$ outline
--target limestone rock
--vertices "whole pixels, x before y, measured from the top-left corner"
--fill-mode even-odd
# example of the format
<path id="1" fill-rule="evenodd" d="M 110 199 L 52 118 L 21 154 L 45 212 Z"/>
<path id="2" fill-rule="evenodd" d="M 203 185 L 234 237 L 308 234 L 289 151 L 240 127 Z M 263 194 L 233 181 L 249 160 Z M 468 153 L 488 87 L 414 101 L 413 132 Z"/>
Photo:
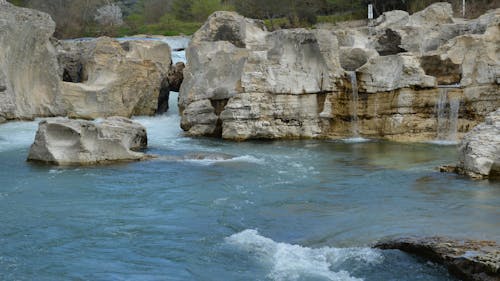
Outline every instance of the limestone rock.
<path id="1" fill-rule="evenodd" d="M 336 89 L 335 80 L 342 75 L 337 38 L 332 32 L 325 30 L 312 30 L 298 29 L 267 32 L 259 22 L 247 19 L 231 12 L 217 12 L 211 16 L 202 28 L 193 36 L 193 40 L 187 50 L 188 65 L 184 72 L 184 81 L 181 87 L 179 100 L 182 113 L 182 128 L 192 135 L 214 135 L 223 134 L 224 138 L 261 137 L 253 134 L 240 134 L 225 125 L 230 123 L 232 111 L 228 110 L 222 119 L 220 115 L 227 105 L 236 106 L 242 98 L 247 102 L 253 102 L 252 106 L 259 107 L 260 99 L 279 100 L 271 95 L 311 95 L 311 97 L 291 97 L 290 100 L 315 100 L 315 94 Z M 289 137 L 312 136 L 313 129 L 286 130 L 273 132 L 272 129 L 261 136 L 269 137 Z M 276 121 L 290 119 L 285 111 L 273 115 L 270 111 L 262 115 L 271 117 Z M 268 93 L 272 96 L 263 97 L 262 93 Z M 290 104 L 290 110 L 297 107 Z M 288 105 L 279 103 L 286 108 Z"/>
<path id="2" fill-rule="evenodd" d="M 384 30 L 388 28 L 395 28 L 402 27 L 407 25 L 410 19 L 408 12 L 399 10 L 395 10 L 391 11 L 385 12 L 374 21 L 374 27 L 378 30 Z"/>
<path id="3" fill-rule="evenodd" d="M 62 82 L 62 97 L 68 105 L 68 116 L 75 118 L 93 119 L 98 117 L 119 116 L 129 117 L 135 115 L 154 115 L 158 108 L 158 102 L 162 79 L 167 74 L 171 64 L 170 49 L 166 43 L 150 40 L 144 41 L 136 40 L 122 43 L 110 38 L 102 37 L 94 40 L 78 41 L 66 41 L 61 43 L 60 57 L 67 57 L 59 60 L 63 62 L 68 61 L 72 64 L 62 64 L 69 77 L 78 77 L 77 81 Z"/>
<path id="4" fill-rule="evenodd" d="M 320 133 L 319 121 L 317 117 L 319 112 L 317 98 L 317 94 L 299 95 L 277 95 L 266 93 L 242 93 L 229 100 L 229 101 L 221 115 L 221 119 L 223 123 L 222 137 L 226 139 L 241 140 L 256 138 L 266 139 L 281 138 L 310 138 L 317 137 Z"/>
<path id="5" fill-rule="evenodd" d="M 251 50 L 249 57 L 245 64 L 241 79 L 241 85 L 244 92 L 255 93 L 268 92 L 278 94 L 310 94 L 327 91 L 332 91 L 335 87 L 334 80 L 342 75 L 342 71 L 339 59 L 339 51 L 337 39 L 331 32 L 320 30 L 290 29 L 292 30 L 281 30 L 268 34 L 266 38 L 267 45 L 265 50 Z"/>
<path id="6" fill-rule="evenodd" d="M 385 249 L 396 249 L 416 255 L 444 265 L 451 274 L 462 280 L 487 281 L 493 281 L 500 280 L 500 247 L 494 241 L 483 241 L 454 239 L 442 237 L 430 237 L 428 238 L 403 238 L 386 241 L 375 245 L 376 248 Z"/>
<path id="7" fill-rule="evenodd" d="M 51 119 L 40 122 L 34 143 L 31 147 L 28 157 L 28 161 L 43 162 L 58 165 L 86 165 L 111 162 L 114 161 L 133 161 L 148 158 L 145 154 L 138 152 L 132 151 L 146 148 L 147 144 L 147 140 L 146 129 L 138 123 L 122 117 L 111 117 L 99 123 L 89 121 L 64 119 L 62 118 Z"/>
<path id="8" fill-rule="evenodd" d="M 239 140 L 258 138 L 343 138 L 353 136 L 355 125 L 360 136 L 401 141 L 457 140 L 484 119 L 484 115 L 500 107 L 499 91 L 500 81 L 498 56 L 500 9 L 491 11 L 475 20 L 452 19 L 449 3 L 439 3 L 413 15 L 400 11 L 387 12 L 370 26 L 339 26 L 314 30 L 294 29 L 267 32 L 258 21 L 246 19 L 232 12 L 218 12 L 211 16 L 202 28 L 195 34 L 187 52 L 188 65 L 185 70 L 179 98 L 182 117 L 182 128 L 191 136 L 207 135 Z"/>
<path id="9" fill-rule="evenodd" d="M 182 62 L 179 62 L 174 65 L 171 65 L 169 70 L 165 77 L 163 77 L 161 84 L 160 93 L 158 99 L 158 103 L 157 114 L 161 114 L 166 112 L 169 108 L 169 97 L 171 91 L 175 92 L 179 92 L 181 85 L 183 81 L 183 71 L 186 65 Z"/>
<path id="10" fill-rule="evenodd" d="M 403 52 L 423 53 L 435 50 L 457 36 L 471 34 L 483 34 L 489 26 L 498 26 L 499 9 L 491 11 L 477 19 L 468 21 L 453 19 L 451 7 L 450 3 L 435 3 L 424 10 L 409 16 L 406 12 L 400 11 L 393 11 L 387 12 L 375 20 L 374 25 L 371 29 L 372 34 L 371 41 L 371 46 L 375 49 L 382 55 L 391 55 Z"/>
<path id="11" fill-rule="evenodd" d="M 375 57 L 371 59 L 362 67 L 358 69 L 359 83 L 359 87 L 369 93 L 373 93 L 393 90 L 397 89 L 410 87 L 429 88 L 436 86 L 436 80 L 434 77 L 426 75 L 424 70 L 421 68 L 420 63 L 416 56 L 405 53 L 395 55 L 380 57 Z"/>
<path id="12" fill-rule="evenodd" d="M 409 25 L 417 25 L 421 26 L 426 25 L 438 25 L 442 24 L 453 23 L 453 13 L 452 4 L 445 2 L 440 2 L 432 4 L 423 10 L 416 13 L 410 16 L 409 21 Z"/>
<path id="13" fill-rule="evenodd" d="M 351 48 L 341 47 L 340 50 L 340 63 L 343 69 L 349 71 L 353 71 L 359 68 L 364 65 L 368 62 L 370 58 L 379 56 L 375 50 L 366 48 Z"/>
<path id="14" fill-rule="evenodd" d="M 489 114 L 486 118 L 485 122 L 477 126 L 468 133 L 461 142 L 459 149 L 459 159 L 458 172 L 465 174 L 473 178 L 500 178 L 500 108 Z"/>
<path id="15" fill-rule="evenodd" d="M 4 1 L 1 5 L 0 12 L 0 117 L 7 119 L 31 119 L 38 116 L 52 116 L 64 114 L 64 106 L 60 97 L 60 83 L 58 75 L 58 66 L 56 52 L 50 40 L 55 28 L 55 24 L 48 14 L 30 9 L 20 8 Z"/>

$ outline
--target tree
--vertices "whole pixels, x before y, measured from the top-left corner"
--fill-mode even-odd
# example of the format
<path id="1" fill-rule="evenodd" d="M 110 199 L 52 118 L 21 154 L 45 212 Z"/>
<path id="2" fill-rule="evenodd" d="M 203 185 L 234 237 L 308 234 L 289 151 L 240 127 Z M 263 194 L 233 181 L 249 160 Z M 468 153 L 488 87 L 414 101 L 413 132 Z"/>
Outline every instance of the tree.
<path id="1" fill-rule="evenodd" d="M 199 21 L 205 21 L 208 17 L 211 14 L 216 11 L 221 10 L 222 10 L 222 6 L 220 2 L 220 0 L 194 0 L 190 8 L 191 14 L 194 20 Z"/>
<path id="2" fill-rule="evenodd" d="M 96 14 L 93 19 L 98 23 L 103 26 L 109 27 L 118 26 L 123 24 L 122 12 L 120 7 L 114 4 L 108 4 L 97 9 Z"/>

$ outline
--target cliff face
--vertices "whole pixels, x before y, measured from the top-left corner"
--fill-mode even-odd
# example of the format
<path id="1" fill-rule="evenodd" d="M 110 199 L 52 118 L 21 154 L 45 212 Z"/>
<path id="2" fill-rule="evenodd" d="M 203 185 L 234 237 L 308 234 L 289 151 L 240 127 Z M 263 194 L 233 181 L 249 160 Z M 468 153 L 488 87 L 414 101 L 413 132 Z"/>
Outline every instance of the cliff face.
<path id="1" fill-rule="evenodd" d="M 56 52 L 49 40 L 55 29 L 55 24 L 48 14 L 28 9 L 18 8 L 5 1 L 0 1 L 0 119 L 30 119 L 37 116 L 50 116 L 65 114 L 60 97 L 60 83 L 58 73 L 58 65 Z"/>
<path id="2" fill-rule="evenodd" d="M 167 43 L 157 40 L 142 40 L 133 38 L 127 41 L 120 41 L 104 37 L 95 39 L 62 41 L 51 39 L 55 29 L 55 24 L 48 14 L 29 9 L 16 7 L 4 1 L 0 1 L 0 123 L 8 120 L 31 119 L 37 117 L 64 116 L 89 119 L 112 116 L 152 115 L 165 112 L 170 89 L 175 90 L 182 79 L 182 65 L 172 67 L 171 50 Z"/>
<path id="3" fill-rule="evenodd" d="M 209 135 L 238 140 L 257 138 L 341 138 L 355 136 L 380 137 L 398 140 L 455 140 L 483 120 L 485 115 L 500 106 L 499 85 L 500 8 L 472 21 L 453 19 L 451 7 L 448 3 L 437 3 L 414 15 L 401 11 L 387 12 L 368 27 L 306 30 L 298 29 L 267 32 L 260 22 L 244 18 L 234 13 L 216 12 L 195 35 L 187 51 L 188 64 L 180 94 L 180 105 L 182 113 L 182 128 L 192 135 Z"/>

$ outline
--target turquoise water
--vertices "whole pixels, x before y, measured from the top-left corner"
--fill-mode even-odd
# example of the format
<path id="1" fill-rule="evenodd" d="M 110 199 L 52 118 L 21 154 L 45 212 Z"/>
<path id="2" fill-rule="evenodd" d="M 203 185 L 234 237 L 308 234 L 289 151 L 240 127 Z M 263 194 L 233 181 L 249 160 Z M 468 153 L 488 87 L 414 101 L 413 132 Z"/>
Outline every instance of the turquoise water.
<path id="1" fill-rule="evenodd" d="M 370 250 L 369 245 L 384 237 L 407 235 L 442 235 L 500 240 L 500 187 L 487 181 L 470 181 L 459 176 L 437 172 L 435 166 L 455 162 L 456 156 L 455 147 L 430 144 L 402 144 L 386 142 L 351 143 L 315 141 L 257 142 L 234 143 L 211 139 L 193 139 L 182 136 L 176 113 L 165 116 L 136 119 L 147 127 L 150 138 L 149 152 L 164 156 L 152 161 L 105 166 L 60 168 L 26 163 L 25 159 L 37 126 L 36 122 L 8 123 L 0 127 L 0 280 L 453 280 L 442 268 L 397 251 Z M 189 160 L 182 157 L 195 151 L 216 156 L 203 160 Z M 219 154 L 232 155 L 234 159 L 224 160 Z"/>
<path id="2" fill-rule="evenodd" d="M 257 142 L 234 143 L 211 139 L 191 139 L 182 135 L 178 113 L 172 110 L 165 116 L 135 118 L 148 128 L 149 152 L 160 156 L 157 160 L 95 167 L 55 167 L 32 164 L 25 162 L 38 122 L 19 122 L 0 125 L 0 280 L 212 280 L 216 281 L 247 280 L 381 280 L 453 280 L 443 268 L 398 251 L 381 251 L 368 247 L 380 239 L 408 235 L 445 235 L 500 241 L 500 185 L 484 181 L 471 181 L 456 175 L 438 173 L 434 167 L 456 161 L 456 147 L 431 144 L 406 144 L 352 140 L 343 142 L 313 141 Z M 210 156 L 202 161 L 190 157 L 194 152 Z M 172 54 L 176 61 L 184 60 L 183 51 Z"/>

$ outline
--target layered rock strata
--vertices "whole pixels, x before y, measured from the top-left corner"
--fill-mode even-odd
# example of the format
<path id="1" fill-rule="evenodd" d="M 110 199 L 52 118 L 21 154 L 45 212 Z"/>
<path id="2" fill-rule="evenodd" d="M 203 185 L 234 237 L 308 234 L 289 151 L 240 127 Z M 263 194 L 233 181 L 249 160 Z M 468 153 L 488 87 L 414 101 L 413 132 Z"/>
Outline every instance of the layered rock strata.
<path id="1" fill-rule="evenodd" d="M 500 247 L 495 242 L 491 241 L 460 240 L 441 237 L 431 237 L 429 238 L 402 238 L 379 243 L 374 247 L 382 249 L 396 249 L 413 254 L 444 265 L 449 271 L 453 275 L 463 280 L 472 281 L 495 281 L 500 280 Z"/>
<path id="2" fill-rule="evenodd" d="M 28 157 L 28 161 L 43 162 L 58 165 L 87 165 L 112 162 L 117 161 L 138 161 L 149 157 L 145 154 L 134 150 L 146 149 L 147 145 L 147 137 L 146 130 L 141 124 L 122 117 L 110 117 L 98 123 L 81 120 L 72 120 L 60 118 L 51 119 L 40 122 L 33 145 L 31 147 Z"/>
<path id="3" fill-rule="evenodd" d="M 259 138 L 339 138 L 359 136 L 408 141 L 443 140 L 456 140 L 483 120 L 486 115 L 500 106 L 499 32 L 500 8 L 474 20 L 469 21 L 452 18 L 451 4 L 437 3 L 414 15 L 399 10 L 386 13 L 369 26 L 356 28 L 318 29 L 314 30 L 296 29 L 267 32 L 261 22 L 245 18 L 230 12 L 218 12 L 212 15 L 205 24 L 194 36 L 187 50 L 188 65 L 184 72 L 184 82 L 180 91 L 181 126 L 188 134 L 196 136 L 215 136 L 236 140 Z"/>

